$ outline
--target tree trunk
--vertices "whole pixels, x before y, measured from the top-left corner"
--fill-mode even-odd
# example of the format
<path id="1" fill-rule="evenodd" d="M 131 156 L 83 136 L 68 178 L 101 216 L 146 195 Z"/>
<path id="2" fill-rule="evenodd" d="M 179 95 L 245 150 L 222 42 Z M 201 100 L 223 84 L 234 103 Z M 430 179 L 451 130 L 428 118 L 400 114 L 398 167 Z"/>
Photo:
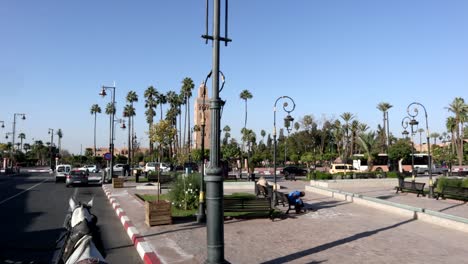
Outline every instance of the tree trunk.
<path id="1" fill-rule="evenodd" d="M 129 123 L 128 130 L 128 146 L 127 155 L 128 157 L 127 162 L 128 160 L 127 164 L 130 165 L 131 165 L 131 125 L 132 127 L 131 120 L 131 116 L 129 116 L 128 119 L 128 125 Z"/>
<path id="2" fill-rule="evenodd" d="M 150 135 L 149 137 L 149 153 L 151 157 L 153 153 L 153 143 Z M 149 124 L 149 131 L 150 131 L 152 126 L 152 122 L 150 123 Z"/>

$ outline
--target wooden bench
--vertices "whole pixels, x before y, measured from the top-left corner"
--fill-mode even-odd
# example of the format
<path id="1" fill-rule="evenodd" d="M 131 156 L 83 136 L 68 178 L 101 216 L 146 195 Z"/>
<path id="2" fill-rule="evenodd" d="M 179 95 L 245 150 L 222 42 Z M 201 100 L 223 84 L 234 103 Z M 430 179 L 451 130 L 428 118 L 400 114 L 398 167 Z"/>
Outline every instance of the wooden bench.
<path id="1" fill-rule="evenodd" d="M 288 206 L 288 208 L 286 212 L 287 215 L 291 209 L 295 209 L 295 204 L 290 204 L 289 201 L 287 194 L 286 194 L 282 192 L 276 192 L 276 204 L 281 204 L 283 207 Z"/>
<path id="2" fill-rule="evenodd" d="M 444 200 L 446 195 L 456 199 L 467 200 L 468 200 L 468 188 L 464 187 L 457 187 L 447 186 L 443 186 L 441 189 L 441 191 L 436 191 L 435 193 L 436 195 L 436 199 L 442 198 Z"/>
<path id="3" fill-rule="evenodd" d="M 232 212 L 247 213 L 248 215 L 257 214 L 267 214 L 272 221 L 273 219 L 273 209 L 271 206 L 271 199 L 267 197 L 268 198 L 257 198 L 253 199 L 239 198 L 235 198 L 225 197 L 223 201 L 224 205 L 224 212 Z"/>
<path id="4" fill-rule="evenodd" d="M 424 190 L 425 183 L 416 182 L 412 181 L 408 182 L 409 181 L 405 181 L 401 184 L 400 182 L 400 185 L 395 187 L 397 194 L 400 190 L 403 194 L 404 191 L 413 192 L 417 193 L 417 197 L 419 197 L 420 194 L 425 197 Z"/>

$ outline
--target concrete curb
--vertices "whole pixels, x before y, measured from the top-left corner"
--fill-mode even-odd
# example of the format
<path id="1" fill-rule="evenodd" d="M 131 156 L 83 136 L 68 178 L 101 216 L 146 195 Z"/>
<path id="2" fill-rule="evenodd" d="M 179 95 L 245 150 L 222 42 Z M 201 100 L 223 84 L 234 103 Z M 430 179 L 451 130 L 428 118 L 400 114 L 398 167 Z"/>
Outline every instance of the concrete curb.
<path id="1" fill-rule="evenodd" d="M 115 198 L 112 197 L 112 193 L 108 189 L 106 185 L 101 185 L 104 191 L 111 204 L 124 228 L 136 249 L 141 258 L 145 264 L 159 264 L 163 263 L 149 243 L 145 241 L 144 237 L 141 237 L 140 232 L 138 231 L 124 211 L 120 207 L 120 205 Z"/>
<path id="2" fill-rule="evenodd" d="M 468 233 L 468 219 L 422 208 L 387 201 L 372 197 L 368 197 L 363 195 L 316 186 L 306 186 L 305 190 L 342 200 L 347 201 L 385 211 L 397 214 L 419 220 L 429 223 L 438 225 L 443 227 L 457 230 Z"/>

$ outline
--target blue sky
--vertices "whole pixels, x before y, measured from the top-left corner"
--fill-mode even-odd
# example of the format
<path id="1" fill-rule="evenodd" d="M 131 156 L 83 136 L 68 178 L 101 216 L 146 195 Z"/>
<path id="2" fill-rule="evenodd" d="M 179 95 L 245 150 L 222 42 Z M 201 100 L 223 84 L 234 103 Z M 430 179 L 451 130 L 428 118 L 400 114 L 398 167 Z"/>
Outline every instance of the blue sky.
<path id="1" fill-rule="evenodd" d="M 249 102 L 248 127 L 259 133 L 262 128 L 271 134 L 273 123 L 273 104 L 279 96 L 288 95 L 296 101 L 296 110 L 291 114 L 298 120 L 306 114 L 312 114 L 316 119 L 337 118 L 344 112 L 350 112 L 374 130 L 382 121 L 382 113 L 375 108 L 379 102 L 388 102 L 394 106 L 389 113 L 391 133 L 401 136 L 401 121 L 409 104 L 414 101 L 421 102 L 428 110 L 430 132 L 445 132 L 445 119 L 450 115 L 446 108 L 456 96 L 467 99 L 468 75 L 468 30 L 467 1 L 434 1 L 426 0 L 402 1 L 342 0 L 254 1 L 230 1 L 229 14 L 229 36 L 234 41 L 227 47 L 221 46 L 221 69 L 226 76 L 226 84 L 221 96 L 227 102 L 223 114 L 222 126 L 229 125 L 237 138 L 243 125 L 244 105 L 238 94 L 246 88 L 254 95 Z M 163 93 L 172 90 L 179 92 L 183 78 L 191 76 L 197 88 L 211 69 L 212 56 L 211 44 L 206 45 L 200 37 L 204 32 L 204 1 L 88 1 L 27 1 L 5 0 L 0 2 L 0 118 L 7 125 L 1 132 L 0 142 L 5 142 L 4 133 L 11 131 L 14 113 L 27 113 L 27 119 L 17 123 L 17 133 L 24 132 L 28 140 L 39 139 L 49 141 L 48 128 L 63 129 L 63 148 L 75 153 L 93 144 L 93 118 L 90 114 L 90 105 L 98 103 L 103 109 L 110 99 L 98 97 L 100 86 L 116 84 L 117 109 L 120 116 L 125 103 L 124 98 L 128 91 L 135 90 L 141 99 L 136 106 L 136 132 L 143 145 L 147 145 L 143 92 L 150 84 Z M 103 114 L 98 117 L 98 146 L 108 146 L 108 117 Z M 126 131 L 118 130 L 115 143 L 118 148 L 126 142 Z M 278 123 L 282 124 L 283 113 L 278 112 Z"/>

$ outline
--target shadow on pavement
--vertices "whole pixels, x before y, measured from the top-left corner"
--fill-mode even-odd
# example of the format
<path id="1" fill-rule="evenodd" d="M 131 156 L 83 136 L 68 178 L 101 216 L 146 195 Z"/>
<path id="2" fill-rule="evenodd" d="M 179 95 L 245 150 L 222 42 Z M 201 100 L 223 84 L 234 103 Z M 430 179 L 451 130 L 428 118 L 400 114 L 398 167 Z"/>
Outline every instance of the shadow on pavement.
<path id="1" fill-rule="evenodd" d="M 338 240 L 325 244 L 309 249 L 298 252 L 285 256 L 264 262 L 261 264 L 266 264 L 285 263 L 299 259 L 303 257 L 317 253 L 340 245 L 355 241 L 356 240 L 374 235 L 380 232 L 395 228 L 402 225 L 415 221 L 417 219 L 410 219 L 405 221 L 401 222 L 385 227 L 377 229 L 371 231 L 367 231 L 356 234 L 349 237 Z M 315 263 L 320 263 L 319 261 Z"/>

